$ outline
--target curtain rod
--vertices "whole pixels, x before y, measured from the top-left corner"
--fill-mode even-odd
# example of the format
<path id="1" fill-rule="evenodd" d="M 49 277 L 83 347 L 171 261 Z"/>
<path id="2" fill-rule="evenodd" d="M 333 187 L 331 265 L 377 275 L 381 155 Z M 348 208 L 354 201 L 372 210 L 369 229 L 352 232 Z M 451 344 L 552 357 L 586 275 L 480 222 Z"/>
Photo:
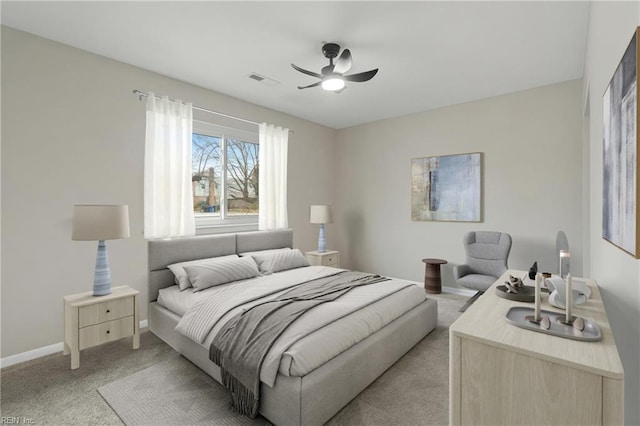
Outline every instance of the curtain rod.
<path id="1" fill-rule="evenodd" d="M 193 105 L 190 107 L 199 111 L 206 112 L 224 117 L 234 119 L 232 120 L 244 121 L 245 123 L 254 124 L 259 127 L 260 123 L 231 115 L 222 113 L 217 111 L 212 111 L 212 110 Z M 133 92 L 134 95 L 138 95 L 138 99 L 141 100 L 143 96 L 149 96 L 149 94 L 140 90 L 135 89 Z M 289 134 L 292 135 L 295 133 L 293 130 L 289 130 Z M 157 99 L 162 99 L 162 96 L 155 95 Z M 173 99 L 168 99 L 174 102 L 176 101 Z"/>
<path id="2" fill-rule="evenodd" d="M 234 116 L 207 109 L 193 105 L 192 106 L 193 109 L 212 114 L 217 115 L 228 118 L 233 119 L 255 125 L 260 125 L 260 123 L 253 121 Z M 142 96 L 147 97 L 150 95 L 147 93 L 136 89 L 132 91 L 132 92 L 139 97 L 139 100 L 142 100 Z M 289 130 L 289 134 L 294 134 L 295 131 Z M 162 99 L 162 97 L 155 95 L 155 98 Z M 173 98 L 169 100 L 174 101 Z"/>
<path id="3" fill-rule="evenodd" d="M 234 116 L 206 109 L 198 106 L 192 105 L 192 108 L 200 111 L 209 113 L 225 117 L 256 125 L 259 125 L 260 123 L 244 119 Z M 133 90 L 134 94 L 138 95 L 140 101 L 144 97 L 148 97 L 149 95 L 148 93 L 137 90 Z M 162 100 L 162 97 L 156 95 L 155 97 Z M 176 100 L 170 99 L 172 102 Z"/>

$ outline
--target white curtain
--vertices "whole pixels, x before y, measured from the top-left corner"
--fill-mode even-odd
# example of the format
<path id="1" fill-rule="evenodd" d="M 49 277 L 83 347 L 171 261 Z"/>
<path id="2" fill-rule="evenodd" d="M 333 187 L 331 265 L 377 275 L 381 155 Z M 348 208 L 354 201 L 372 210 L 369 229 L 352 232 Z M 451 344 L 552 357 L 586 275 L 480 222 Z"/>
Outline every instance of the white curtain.
<path id="1" fill-rule="evenodd" d="M 146 239 L 188 236 L 195 234 L 191 174 L 192 154 L 192 103 L 184 104 L 180 101 L 170 101 L 166 96 L 158 101 L 153 93 L 149 93 L 147 98 L 144 185 L 144 234 Z"/>
<path id="2" fill-rule="evenodd" d="M 288 227 L 287 206 L 287 162 L 289 129 L 274 126 L 263 122 L 259 127 L 259 230 L 284 229 Z"/>

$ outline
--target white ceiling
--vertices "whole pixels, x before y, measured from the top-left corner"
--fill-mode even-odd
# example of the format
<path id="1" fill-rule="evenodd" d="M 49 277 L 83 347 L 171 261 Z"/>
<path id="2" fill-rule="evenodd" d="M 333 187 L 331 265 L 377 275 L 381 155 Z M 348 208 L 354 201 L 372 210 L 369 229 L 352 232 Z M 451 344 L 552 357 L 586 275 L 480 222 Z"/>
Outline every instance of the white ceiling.
<path id="1" fill-rule="evenodd" d="M 3 24 L 257 104 L 338 129 L 386 118 L 394 117 L 582 77 L 589 8 L 589 2 L 194 2 L 2 2 L 1 18 Z M 310 84 L 317 80 L 291 69 L 290 63 L 317 72 L 328 63 L 321 53 L 322 41 L 335 42 L 350 49 L 353 57 L 353 73 L 379 68 L 378 75 L 366 83 L 348 83 L 348 89 L 340 94 L 326 92 L 318 87 L 299 91 L 296 86 Z M 271 87 L 246 78 L 252 71 L 279 81 L 278 85 Z"/>

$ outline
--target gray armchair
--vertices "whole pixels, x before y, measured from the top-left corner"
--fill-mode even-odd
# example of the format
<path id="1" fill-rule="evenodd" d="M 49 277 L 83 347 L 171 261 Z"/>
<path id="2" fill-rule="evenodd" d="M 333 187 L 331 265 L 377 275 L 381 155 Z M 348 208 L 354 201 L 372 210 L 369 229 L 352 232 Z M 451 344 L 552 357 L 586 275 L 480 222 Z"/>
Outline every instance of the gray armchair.
<path id="1" fill-rule="evenodd" d="M 512 244 L 512 239 L 510 235 L 505 233 L 486 231 L 476 231 L 465 234 L 463 241 L 467 259 L 466 264 L 458 265 L 453 268 L 454 279 L 458 285 L 484 292 L 508 269 L 508 258 Z"/>

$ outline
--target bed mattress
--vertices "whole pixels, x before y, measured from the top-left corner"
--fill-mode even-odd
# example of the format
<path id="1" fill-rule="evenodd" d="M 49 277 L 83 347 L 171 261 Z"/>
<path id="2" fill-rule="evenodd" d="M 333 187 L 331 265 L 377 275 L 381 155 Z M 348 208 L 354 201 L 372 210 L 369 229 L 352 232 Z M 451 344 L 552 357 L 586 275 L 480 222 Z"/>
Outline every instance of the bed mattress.
<path id="1" fill-rule="evenodd" d="M 302 377 L 369 336 L 424 301 L 425 293 L 422 287 L 403 280 L 390 280 L 382 283 L 354 289 L 335 302 L 323 304 L 308 312 L 286 330 L 268 353 L 262 368 L 260 379 L 264 383 L 272 387 L 278 373 L 285 376 Z M 291 284 L 334 274 L 341 269 L 323 266 L 311 266 L 237 282 L 197 292 L 190 290 L 180 291 L 173 287 L 161 290 L 158 303 L 175 313 L 183 317 L 176 329 L 207 349 L 218 331 L 229 318 L 244 309 L 280 294 L 279 288 L 289 288 Z M 258 298 L 229 311 L 226 315 L 220 314 L 236 303 L 235 299 L 245 291 L 255 292 L 257 288 L 263 288 L 269 295 L 264 298 Z M 211 329 L 201 328 L 204 323 L 214 324 Z M 198 316 L 211 316 L 208 320 L 194 319 Z"/>
<path id="2" fill-rule="evenodd" d="M 269 280 L 286 280 L 286 282 L 294 282 L 303 279 L 308 279 L 319 278 L 343 269 L 324 267 L 305 269 L 300 268 L 281 272 L 267 276 L 261 276 L 245 280 L 238 281 L 210 288 L 200 291 L 196 291 L 191 287 L 181 291 L 178 285 L 176 285 L 160 289 L 157 301 L 160 305 L 168 309 L 179 316 L 183 316 L 190 306 L 209 297 L 215 297 L 221 300 L 227 299 L 237 293 L 238 289 L 258 285 L 267 281 L 265 285 L 269 285 Z"/>
<path id="3" fill-rule="evenodd" d="M 209 289 L 195 293 L 192 288 L 188 288 L 183 291 L 180 290 L 178 285 L 160 289 L 157 301 L 160 305 L 166 308 L 172 312 L 180 316 L 184 315 L 190 305 L 204 297 L 206 297 L 206 293 Z"/>

